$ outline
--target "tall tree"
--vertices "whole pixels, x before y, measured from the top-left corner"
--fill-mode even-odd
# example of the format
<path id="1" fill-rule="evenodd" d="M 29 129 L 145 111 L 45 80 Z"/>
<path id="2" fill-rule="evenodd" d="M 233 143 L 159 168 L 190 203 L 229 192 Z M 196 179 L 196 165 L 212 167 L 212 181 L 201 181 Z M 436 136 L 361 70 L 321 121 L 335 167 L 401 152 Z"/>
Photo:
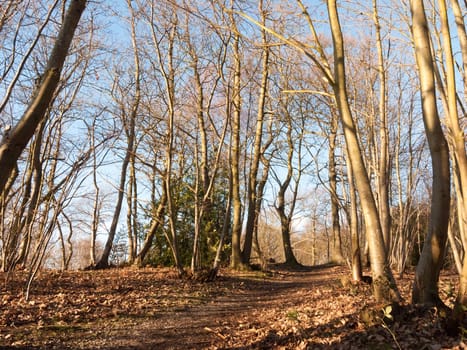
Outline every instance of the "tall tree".
<path id="1" fill-rule="evenodd" d="M 242 220 L 242 203 L 240 193 L 240 149 L 241 145 L 240 138 L 241 108 L 242 108 L 241 89 L 241 69 L 242 67 L 240 45 L 240 36 L 233 13 L 231 19 L 233 30 L 233 47 L 232 51 L 233 59 L 233 75 L 232 98 L 231 123 L 232 135 L 231 155 L 232 191 L 232 205 L 233 209 L 232 226 L 232 243 L 231 266 L 236 269 L 244 267 L 242 259 L 241 246 Z"/>
<path id="2" fill-rule="evenodd" d="M 366 168 L 363 159 L 356 131 L 356 126 L 354 122 L 349 104 L 346 86 L 345 59 L 344 42 L 338 14 L 336 0 L 328 0 L 327 2 L 329 19 L 331 28 L 333 44 L 334 60 L 334 77 L 333 88 L 336 98 L 337 105 L 343 130 L 350 163 L 354 177 L 356 186 L 360 199 L 370 251 L 370 256 L 373 278 L 373 284 L 374 294 L 377 300 L 384 301 L 400 300 L 400 296 L 391 271 L 388 264 L 387 253 L 384 241 L 379 215 Z"/>
<path id="3" fill-rule="evenodd" d="M 242 259 L 244 264 L 249 264 L 250 257 L 253 243 L 253 237 L 258 218 L 260 208 L 257 207 L 259 194 L 258 191 L 258 171 L 262 154 L 265 150 L 262 146 L 263 128 L 265 117 L 265 107 L 268 90 L 269 68 L 270 64 L 269 59 L 270 53 L 270 49 L 266 32 L 263 28 L 261 31 L 262 42 L 261 43 L 262 48 L 261 51 L 261 79 L 258 103 L 258 108 L 252 158 L 248 179 L 247 196 L 247 217 L 244 247 L 242 253 Z M 267 9 L 264 9 L 263 1 L 259 0 L 259 10 L 262 24 L 266 25 Z"/>
<path id="4" fill-rule="evenodd" d="M 457 213 L 460 233 L 465 235 L 467 231 L 467 215 L 466 211 L 467 199 L 467 156 L 465 148 L 465 134 L 460 124 L 458 109 L 458 100 L 455 71 L 455 67 L 447 6 L 445 0 L 438 0 L 442 35 L 442 41 L 445 61 L 447 100 L 448 100 L 447 121 L 449 136 L 449 140 L 451 144 L 452 155 L 457 198 Z M 461 272 L 459 290 L 454 311 L 454 318 L 460 321 L 464 317 L 467 304 L 467 259 L 464 257 L 463 267 Z M 460 26 L 459 7 L 457 1 L 452 1 L 462 55 L 464 70 L 464 87 L 467 88 L 467 84 L 465 80 L 467 64 L 467 41 L 465 27 Z"/>
<path id="5" fill-rule="evenodd" d="M 349 157 L 348 159 L 353 172 L 356 186 L 362 208 L 369 247 L 373 278 L 374 294 L 377 300 L 384 301 L 400 300 L 400 295 L 388 263 L 387 254 L 379 215 L 375 198 L 373 194 L 369 177 L 363 158 L 363 154 L 360 146 L 355 122 L 350 108 L 346 84 L 345 57 L 344 42 L 338 14 L 336 0 L 327 0 L 328 13 L 332 35 L 334 62 L 334 73 L 331 68 L 312 19 L 301 0 L 297 1 L 308 24 L 315 42 L 312 51 L 307 46 L 294 39 L 290 39 L 263 25 L 249 16 L 242 14 L 245 18 L 271 33 L 282 41 L 297 49 L 308 57 L 318 68 L 322 74 L 322 78 L 331 85 L 335 96 L 341 124 L 343 128 Z"/>
<path id="6" fill-rule="evenodd" d="M 423 121 L 431 155 L 433 176 L 432 185 L 431 216 L 428 230 L 426 234 L 422 252 L 416 269 L 415 278 L 413 286 L 412 299 L 414 303 L 442 304 L 438 290 L 438 282 L 440 270 L 444 260 L 450 209 L 450 170 L 448 145 L 442 129 L 437 107 L 433 60 L 428 27 L 423 0 L 411 0 L 410 5 L 412 20 L 412 32 L 415 49 L 416 60 L 419 74 L 422 105 Z"/>
<path id="7" fill-rule="evenodd" d="M 287 170 L 285 178 L 282 181 L 279 177 L 278 174 L 274 173 L 274 177 L 279 185 L 279 189 L 276 198 L 275 208 L 280 220 L 282 243 L 286 264 L 294 266 L 298 265 L 297 261 L 292 248 L 291 238 L 292 220 L 294 215 L 298 193 L 299 178 L 300 178 L 302 169 L 298 169 L 297 179 L 295 179 L 295 185 L 292 191 L 289 208 L 289 212 L 287 214 L 286 194 L 293 179 L 294 173 L 294 167 L 293 163 L 295 150 L 297 146 L 298 159 L 299 165 L 301 162 L 301 150 L 303 138 L 302 129 L 300 132 L 298 145 L 296 145 L 294 141 L 292 115 L 287 111 L 288 103 L 284 101 L 281 109 L 284 111 L 286 128 L 286 138 L 285 143 L 287 146 L 286 166 Z"/>
<path id="8" fill-rule="evenodd" d="M 167 28 L 164 29 L 160 39 L 157 35 L 154 26 L 156 4 L 151 3 L 151 24 L 153 42 L 157 55 L 160 70 L 165 86 L 165 101 L 167 109 L 167 128 L 165 137 L 166 141 L 165 150 L 165 166 L 166 171 L 163 180 L 163 184 L 167 198 L 168 233 L 166 235 L 168 242 L 171 248 L 176 268 L 180 276 L 185 274 L 180 255 L 178 237 L 176 227 L 176 218 L 177 214 L 175 209 L 174 196 L 175 196 L 173 182 L 174 153 L 175 131 L 176 95 L 175 86 L 175 64 L 174 60 L 175 44 L 179 23 L 179 19 L 174 7 L 172 7 L 172 12 L 167 14 L 168 18 Z M 167 46 L 164 52 L 161 39 L 165 37 L 167 41 Z"/>
<path id="9" fill-rule="evenodd" d="M 381 26 L 379 16 L 377 0 L 373 0 L 373 19 L 375 27 L 377 55 L 378 59 L 377 68 L 379 79 L 379 126 L 380 142 L 378 170 L 377 183 L 378 181 L 378 207 L 385 246 L 389 251 L 390 243 L 390 237 L 391 219 L 389 199 L 390 168 L 389 149 L 389 137 L 387 117 L 387 90 L 386 83 L 387 77 L 385 63 L 383 55 L 383 47 L 381 35 Z"/>
<path id="10" fill-rule="evenodd" d="M 131 36 L 133 52 L 134 66 L 133 76 L 134 82 L 134 96 L 128 107 L 126 97 L 127 91 L 125 86 L 121 86 L 118 81 L 115 84 L 120 95 L 114 97 L 115 101 L 119 106 L 124 133 L 126 137 L 125 153 L 120 170 L 120 178 L 117 190 L 117 198 L 113 215 L 106 242 L 101 256 L 93 268 L 102 269 L 109 267 L 109 259 L 116 234 L 124 199 L 129 167 L 132 172 L 134 171 L 136 120 L 140 103 L 140 95 L 141 91 L 140 84 L 141 76 L 138 50 L 136 41 L 135 20 L 134 11 L 130 1 L 126 1 L 130 12 L 130 18 Z M 131 201 L 130 206 L 127 211 L 131 211 Z M 132 230 L 129 226 L 127 230 Z M 130 110 L 126 110 L 129 106 Z M 120 77 L 115 78 L 120 80 Z M 131 187 L 131 180 L 129 185 Z"/>

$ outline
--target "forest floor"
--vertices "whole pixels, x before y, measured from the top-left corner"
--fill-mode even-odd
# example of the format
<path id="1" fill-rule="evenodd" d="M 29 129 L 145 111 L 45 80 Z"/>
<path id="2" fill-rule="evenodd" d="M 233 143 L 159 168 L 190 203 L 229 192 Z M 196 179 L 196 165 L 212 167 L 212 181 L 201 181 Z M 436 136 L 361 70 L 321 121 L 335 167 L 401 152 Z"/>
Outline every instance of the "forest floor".
<path id="1" fill-rule="evenodd" d="M 443 329 L 444 316 L 435 309 L 413 307 L 408 305 L 413 274 L 408 274 L 396 281 L 405 300 L 401 307 L 386 308 L 375 303 L 369 285 L 348 283 L 349 270 L 345 267 L 327 266 L 291 270 L 274 265 L 270 272 L 236 272 L 222 269 L 217 281 L 205 283 L 188 279 L 178 279 L 173 269 L 114 269 L 102 271 L 42 272 L 32 284 L 29 300 L 25 301 L 24 292 L 27 277 L 24 273 L 0 274 L 0 349 L 428 349 L 467 349 L 462 336 L 449 337 Z M 456 275 L 443 272 L 440 284 L 442 298 L 448 305 L 452 304 L 457 283 Z M 389 317 L 383 318 L 383 308 Z"/>

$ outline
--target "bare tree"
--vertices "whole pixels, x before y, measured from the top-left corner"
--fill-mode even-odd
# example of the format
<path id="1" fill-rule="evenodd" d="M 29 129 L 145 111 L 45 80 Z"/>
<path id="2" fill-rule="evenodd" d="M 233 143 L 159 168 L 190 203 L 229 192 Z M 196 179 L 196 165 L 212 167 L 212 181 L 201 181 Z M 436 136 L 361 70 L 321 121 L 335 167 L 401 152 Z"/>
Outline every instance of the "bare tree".
<path id="1" fill-rule="evenodd" d="M 264 120 L 266 115 L 265 108 L 268 88 L 269 70 L 270 63 L 269 60 L 270 50 L 266 30 L 261 30 L 262 45 L 261 56 L 261 77 L 256 124 L 252 157 L 248 178 L 247 193 L 247 219 L 245 233 L 245 240 L 242 255 L 243 264 L 249 264 L 253 242 L 254 233 L 258 218 L 260 208 L 257 207 L 259 193 L 258 192 L 258 171 L 263 149 L 262 145 Z M 263 0 L 259 0 L 259 8 L 262 24 L 265 25 L 268 10 L 264 8 Z"/>
<path id="2" fill-rule="evenodd" d="M 240 193 L 240 126 L 242 105 L 241 94 L 241 70 L 242 64 L 240 46 L 240 35 L 236 26 L 236 22 L 232 13 L 231 18 L 233 29 L 233 50 L 232 52 L 234 65 L 233 68 L 232 106 L 231 124 L 232 132 L 231 159 L 232 185 L 232 193 L 233 219 L 232 228 L 232 244 L 231 267 L 238 269 L 244 266 L 242 259 L 241 248 L 242 218 L 242 203 Z"/>
<path id="3" fill-rule="evenodd" d="M 275 179 L 279 186 L 279 189 L 276 198 L 275 208 L 280 220 L 280 223 L 283 247 L 285 259 L 285 263 L 293 266 L 299 265 L 295 257 L 292 247 L 291 239 L 292 221 L 294 215 L 298 193 L 299 179 L 301 175 L 301 169 L 298 169 L 298 179 L 295 180 L 295 184 L 292 189 L 292 194 L 290 200 L 289 209 L 287 214 L 286 197 L 286 193 L 293 179 L 294 173 L 293 159 L 294 160 L 295 147 L 300 147 L 298 150 L 299 164 L 301 163 L 300 154 L 302 145 L 303 135 L 299 135 L 299 144 L 296 146 L 293 137 L 293 133 L 292 118 L 290 114 L 287 110 L 287 106 L 285 101 L 283 108 L 286 120 L 285 119 L 286 129 L 286 141 L 285 139 L 287 153 L 286 160 L 286 164 L 287 170 L 285 178 L 282 181 L 277 174 L 273 172 Z"/>
<path id="4" fill-rule="evenodd" d="M 70 4 L 46 66 L 44 73 L 40 77 L 38 85 L 34 92 L 29 105 L 18 124 L 10 131 L 5 134 L 0 144 L 0 167 L 2 171 L 0 174 L 0 192 L 2 196 L 7 196 L 7 181 L 14 173 L 17 161 L 26 146 L 34 134 L 37 127 L 46 115 L 46 111 L 50 104 L 57 86 L 60 80 L 60 75 L 77 26 L 87 3 L 87 0 L 73 0 Z"/>
<path id="5" fill-rule="evenodd" d="M 297 49 L 308 57 L 321 72 L 322 76 L 332 87 L 335 96 L 340 119 L 343 129 L 349 156 L 349 160 L 354 175 L 355 183 L 361 203 L 370 251 L 370 258 L 372 268 L 374 293 L 377 300 L 386 301 L 400 300 L 400 296 L 391 271 L 388 264 L 387 254 L 379 214 L 366 167 L 363 158 L 363 154 L 359 143 L 356 126 L 350 107 L 346 86 L 346 79 L 344 42 L 337 9 L 336 0 L 327 1 L 328 12 L 333 42 L 334 64 L 334 72 L 331 71 L 329 63 L 313 22 L 306 8 L 301 1 L 297 1 L 306 19 L 312 34 L 315 44 L 312 51 L 295 39 L 289 39 L 271 29 L 266 27 L 249 16 L 242 14 L 245 18 L 271 33 L 282 41 Z"/>
<path id="6" fill-rule="evenodd" d="M 426 134 L 431 154 L 433 174 L 431 208 L 431 219 L 421 255 L 417 266 L 413 288 L 412 301 L 416 303 L 428 303 L 438 305 L 442 304 L 438 291 L 438 281 L 440 270 L 443 264 L 449 219 L 450 205 L 450 173 L 448 145 L 442 130 L 437 108 L 433 62 L 424 5 L 422 0 L 412 0 L 410 4 L 412 17 L 412 31 L 415 48 L 415 53 L 420 79 L 423 117 Z"/>
<path id="7" fill-rule="evenodd" d="M 373 278 L 373 287 L 375 296 L 377 300 L 399 300 L 400 296 L 390 269 L 388 265 L 387 252 L 385 247 L 383 234 L 378 212 L 368 176 L 362 157 L 362 153 L 359 144 L 356 132 L 356 128 L 349 105 L 346 87 L 344 43 L 335 0 L 329 0 L 327 1 L 330 24 L 333 38 L 334 60 L 334 78 L 333 87 L 340 116 L 348 151 L 349 160 L 354 176 L 356 186 L 362 207 L 370 250 L 370 256 Z"/>
<path id="8" fill-rule="evenodd" d="M 391 169 L 389 155 L 389 137 L 387 117 L 387 69 L 385 66 L 385 61 L 383 55 L 383 47 L 381 35 L 381 24 L 380 24 L 377 0 L 373 0 L 373 19 L 375 27 L 376 39 L 376 44 L 378 61 L 377 68 L 379 80 L 379 124 L 380 144 L 378 170 L 377 183 L 378 181 L 378 207 L 384 241 L 387 250 L 389 250 L 390 244 L 391 214 L 390 215 L 389 194 L 390 172 Z"/>
<path id="9" fill-rule="evenodd" d="M 139 105 L 139 84 L 135 84 L 135 97 L 131 104 L 130 111 L 127 111 L 125 96 L 127 92 L 125 86 L 118 86 L 117 80 L 115 83 L 117 89 L 114 94 L 121 94 L 119 95 L 114 96 L 115 103 L 119 105 L 120 110 L 119 111 L 123 126 L 124 133 L 126 136 L 126 140 L 125 153 L 121 164 L 119 184 L 117 188 L 117 196 L 114 211 L 105 246 L 101 256 L 93 268 L 102 269 L 109 267 L 109 256 L 110 256 L 119 221 L 123 203 L 128 173 L 128 167 L 134 154 L 135 140 L 135 134 L 136 116 Z M 135 76 L 135 81 L 139 81 L 139 65 L 136 63 L 134 72 Z M 119 80 L 119 77 L 114 78 Z"/>

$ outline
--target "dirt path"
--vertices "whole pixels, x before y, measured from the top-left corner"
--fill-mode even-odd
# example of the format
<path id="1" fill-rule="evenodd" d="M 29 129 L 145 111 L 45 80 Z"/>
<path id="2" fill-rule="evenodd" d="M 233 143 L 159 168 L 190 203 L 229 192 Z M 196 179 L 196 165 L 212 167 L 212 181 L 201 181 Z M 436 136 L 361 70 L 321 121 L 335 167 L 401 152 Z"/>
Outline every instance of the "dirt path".
<path id="1" fill-rule="evenodd" d="M 127 269 L 96 272 L 43 273 L 37 281 L 30 300 L 26 302 L 22 296 L 24 276 L 14 276 L 2 287 L 0 295 L 0 348 L 89 349 L 308 349 L 349 348 L 395 347 L 392 334 L 379 324 L 365 325 L 360 322 L 359 314 L 362 309 L 375 307 L 369 287 L 363 284 L 344 288 L 339 280 L 349 272 L 344 267 L 320 267 L 291 271 L 277 269 L 270 274 L 255 272 L 240 274 L 224 270 L 217 282 L 205 283 L 176 279 L 173 271 L 166 269 L 131 270 Z M 416 329 L 394 328 L 394 332 L 400 330 L 406 344 L 418 344 L 433 343 L 432 336 L 438 332 L 436 343 L 442 338 L 437 323 L 426 318 L 419 335 Z M 453 347 L 459 347 L 460 341 L 443 336 L 443 342 Z M 404 295 L 411 276 L 398 282 Z M 432 328 L 426 328 L 430 321 Z M 410 329 L 410 337 L 405 334 Z"/>
<path id="2" fill-rule="evenodd" d="M 228 293 L 215 297 L 203 304 L 172 312 L 165 313 L 156 321 L 157 327 L 150 323 L 147 332 L 155 345 L 182 348 L 179 341 L 183 340 L 185 345 L 194 349 L 238 346 L 241 337 L 244 344 L 239 347 L 246 346 L 248 338 L 256 338 L 263 330 L 267 329 L 266 337 L 270 333 L 271 313 L 282 313 L 294 317 L 297 307 L 301 308 L 305 302 L 304 294 L 334 278 L 342 273 L 341 269 L 336 268 L 331 270 L 310 269 L 292 273 L 282 272 L 277 274 L 272 278 L 255 277 L 247 273 L 244 278 L 239 276 L 226 278 L 225 282 L 231 286 Z"/>

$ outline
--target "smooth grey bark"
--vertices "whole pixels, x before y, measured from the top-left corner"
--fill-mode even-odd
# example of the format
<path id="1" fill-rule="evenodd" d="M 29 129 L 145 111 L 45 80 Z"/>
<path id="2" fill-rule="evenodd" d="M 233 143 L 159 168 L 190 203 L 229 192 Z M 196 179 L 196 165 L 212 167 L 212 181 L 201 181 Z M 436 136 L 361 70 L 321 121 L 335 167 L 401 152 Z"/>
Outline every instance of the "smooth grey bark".
<path id="1" fill-rule="evenodd" d="M 412 0 L 410 4 L 412 17 L 412 32 L 415 49 L 415 54 L 419 73 L 423 118 L 425 130 L 431 155 L 433 176 L 432 183 L 431 215 L 428 229 L 419 261 L 417 265 L 413 287 L 412 298 L 412 303 L 437 304 L 442 304 L 439 294 L 438 287 L 439 274 L 444 260 L 450 211 L 450 170 L 448 145 L 443 133 L 438 113 L 433 62 L 428 27 L 423 0 Z"/>
<path id="2" fill-rule="evenodd" d="M 336 148 L 338 124 L 338 116 L 332 112 L 329 139 L 329 144 L 328 159 L 329 187 L 331 199 L 332 236 L 331 259 L 333 263 L 341 264 L 345 262 L 342 252 L 342 245 L 339 212 L 339 199 L 337 193 L 337 177 L 335 153 Z"/>
<path id="3" fill-rule="evenodd" d="M 385 246 L 387 251 L 389 251 L 390 245 L 390 235 L 391 221 L 389 191 L 391 165 L 388 146 L 389 135 L 388 128 L 386 107 L 387 103 L 386 70 L 383 53 L 381 34 L 381 27 L 379 19 L 377 0 L 373 0 L 373 19 L 376 31 L 376 42 L 378 61 L 377 67 L 380 85 L 379 92 L 379 123 L 380 143 L 377 184 L 378 182 L 378 207 Z"/>

